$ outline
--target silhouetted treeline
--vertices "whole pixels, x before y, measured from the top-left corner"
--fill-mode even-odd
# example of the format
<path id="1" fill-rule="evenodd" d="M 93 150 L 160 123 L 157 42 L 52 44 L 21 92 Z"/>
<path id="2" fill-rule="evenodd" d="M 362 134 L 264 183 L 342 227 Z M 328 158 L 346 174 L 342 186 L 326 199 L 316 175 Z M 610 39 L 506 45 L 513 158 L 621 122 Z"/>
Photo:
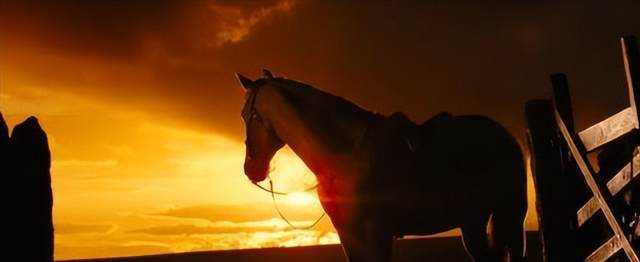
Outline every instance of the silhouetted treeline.
<path id="1" fill-rule="evenodd" d="M 23 122 L 15 126 L 10 137 L 6 122 L 0 113 L 0 149 L 1 153 L 0 166 L 0 176 L 1 225 L 1 254 L 0 261 L 53 261 L 54 239 L 52 217 L 53 198 L 52 194 L 50 170 L 51 160 L 46 133 L 42 129 L 35 117 L 30 117 Z"/>

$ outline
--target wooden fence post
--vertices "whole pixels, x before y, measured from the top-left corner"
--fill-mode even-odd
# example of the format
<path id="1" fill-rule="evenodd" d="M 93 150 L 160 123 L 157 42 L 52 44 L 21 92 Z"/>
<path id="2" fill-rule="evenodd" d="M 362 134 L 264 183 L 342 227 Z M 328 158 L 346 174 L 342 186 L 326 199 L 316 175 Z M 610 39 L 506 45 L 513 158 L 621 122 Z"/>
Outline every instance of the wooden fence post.
<path id="1" fill-rule="evenodd" d="M 35 117 L 30 117 L 22 123 L 15 126 L 10 138 L 7 126 L 0 113 L 0 130 L 1 172 L 0 176 L 1 208 L 3 217 L 0 229 L 1 240 L 0 245 L 1 261 L 53 261 L 54 239 L 52 219 L 52 210 L 53 200 L 50 171 L 51 160 L 46 133 L 42 129 Z"/>

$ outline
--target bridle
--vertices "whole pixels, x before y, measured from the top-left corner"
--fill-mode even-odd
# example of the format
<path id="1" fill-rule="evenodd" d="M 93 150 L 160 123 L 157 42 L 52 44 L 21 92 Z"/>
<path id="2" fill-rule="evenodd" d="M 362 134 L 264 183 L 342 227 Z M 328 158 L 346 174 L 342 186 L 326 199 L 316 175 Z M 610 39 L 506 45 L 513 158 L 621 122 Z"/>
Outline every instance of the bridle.
<path id="1" fill-rule="evenodd" d="M 298 192 L 293 192 L 287 193 L 275 191 L 273 189 L 273 181 L 269 176 L 269 182 L 270 188 L 268 189 L 260 185 L 256 182 L 252 183 L 259 188 L 267 192 L 271 193 L 272 200 L 280 217 L 291 227 L 295 229 L 304 230 L 309 229 L 313 227 L 319 223 L 326 214 L 324 211 L 323 214 L 311 224 L 307 226 L 301 227 L 293 225 L 290 220 L 286 218 L 280 209 L 275 198 L 275 194 L 282 195 L 289 195 Z M 318 183 L 316 185 L 299 192 L 307 192 L 315 189 L 318 187 Z"/>
<path id="2" fill-rule="evenodd" d="M 255 89 L 248 97 L 250 105 L 248 108 L 243 109 L 241 116 L 244 122 L 248 125 L 254 118 L 258 118 L 259 116 L 256 109 L 255 108 L 255 102 L 257 95 L 258 90 L 256 87 Z"/>
<path id="3" fill-rule="evenodd" d="M 325 212 L 314 222 L 308 226 L 300 227 L 293 225 L 284 215 L 279 208 L 276 200 L 274 195 L 282 195 L 286 196 L 298 192 L 281 192 L 273 190 L 273 183 L 272 179 L 268 176 L 270 188 L 268 189 L 260 185 L 256 182 L 251 182 L 256 186 L 261 189 L 271 194 L 274 205 L 280 217 L 290 226 L 295 229 L 304 230 L 312 228 L 322 220 L 326 214 Z M 249 102 L 249 107 L 244 109 L 241 115 L 243 120 L 248 125 L 255 119 L 259 119 L 260 116 L 255 108 L 255 102 L 257 95 L 257 88 L 248 96 Z M 317 189 L 318 185 L 317 184 L 299 192 L 306 192 L 311 191 Z"/>

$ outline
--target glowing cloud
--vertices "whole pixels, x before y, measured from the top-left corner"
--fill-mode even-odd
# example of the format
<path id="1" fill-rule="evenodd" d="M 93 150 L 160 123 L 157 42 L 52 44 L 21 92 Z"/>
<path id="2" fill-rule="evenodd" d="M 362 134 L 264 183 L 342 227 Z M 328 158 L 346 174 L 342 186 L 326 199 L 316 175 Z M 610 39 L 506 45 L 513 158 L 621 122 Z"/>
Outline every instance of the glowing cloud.
<path id="1" fill-rule="evenodd" d="M 214 42 L 210 44 L 214 47 L 220 47 L 226 43 L 233 43 L 241 41 L 244 37 L 248 35 L 253 27 L 257 24 L 278 12 L 286 12 L 290 11 L 293 5 L 293 1 L 278 1 L 275 5 L 268 7 L 263 7 L 247 16 L 245 16 L 241 9 L 233 7 L 226 7 L 214 4 L 209 6 L 210 10 L 217 16 L 220 18 L 219 29 L 217 36 Z"/>

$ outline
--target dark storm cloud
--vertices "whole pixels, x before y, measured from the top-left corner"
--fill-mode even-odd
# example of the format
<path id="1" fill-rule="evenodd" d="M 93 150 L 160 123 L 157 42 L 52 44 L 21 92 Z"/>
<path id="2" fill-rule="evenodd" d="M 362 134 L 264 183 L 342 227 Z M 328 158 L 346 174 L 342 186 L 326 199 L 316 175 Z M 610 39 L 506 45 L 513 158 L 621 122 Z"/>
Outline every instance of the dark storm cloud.
<path id="1" fill-rule="evenodd" d="M 413 119 L 420 122 L 441 111 L 447 110 L 457 114 L 481 113 L 494 117 L 522 137 L 524 133 L 524 105 L 528 99 L 550 97 L 548 74 L 567 72 L 574 96 L 577 126 L 591 124 L 627 106 L 619 37 L 632 34 L 640 35 L 640 22 L 637 18 L 640 2 L 583 1 L 533 2 L 337 1 L 297 2 L 271 1 L 86 1 L 20 2 L 2 1 L 2 47 L 3 67 L 27 72 L 33 79 L 44 78 L 58 87 L 146 108 L 151 112 L 208 129 L 216 130 L 240 139 L 243 134 L 237 113 L 242 104 L 242 92 L 235 82 L 233 72 L 238 71 L 254 78 L 265 68 L 308 83 L 351 100 L 364 107 L 387 114 L 403 110 Z M 75 65 L 57 65 L 44 57 L 38 62 L 58 69 L 38 70 L 10 51 L 33 45 L 40 51 L 31 54 L 53 53 L 83 61 Z M 95 66 L 99 83 L 77 80 L 88 62 L 108 61 L 110 67 Z M 65 82 L 82 82 L 81 87 L 66 87 Z"/>
<path id="2" fill-rule="evenodd" d="M 232 69 L 225 67 L 226 62 L 218 57 L 224 46 L 241 40 L 251 33 L 253 27 L 279 12 L 288 12 L 292 2 L 284 1 L 117 1 L 2 1 L 2 64 L 5 75 L 2 82 L 8 82 L 7 78 L 20 76 L 23 84 L 77 93 L 102 100 L 152 112 L 160 117 L 186 123 L 210 130 L 216 130 L 238 138 L 240 123 L 237 111 L 242 99 L 242 93 L 235 80 Z"/>
<path id="3" fill-rule="evenodd" d="M 79 0 L 63 1 L 3 1 L 3 30 L 13 34 L 28 34 L 39 41 L 28 44 L 41 44 L 40 48 L 49 49 L 55 52 L 83 54 L 88 55 L 95 54 L 126 59 L 131 59 L 143 53 L 145 37 L 157 37 L 171 52 L 188 52 L 203 51 L 196 48 L 212 44 L 225 26 L 232 26 L 237 20 L 250 18 L 253 13 L 277 4 L 277 1 L 204 1 L 144 0 L 139 1 L 109 0 L 84 1 Z"/>
<path id="4" fill-rule="evenodd" d="M 242 68 L 249 72 L 259 72 L 260 68 L 265 67 L 354 101 L 361 106 L 388 114 L 397 111 L 405 111 L 415 121 L 423 121 L 441 111 L 447 110 L 457 114 L 486 114 L 499 120 L 520 137 L 524 137 L 524 104 L 531 98 L 550 98 L 549 74 L 567 73 L 574 92 L 578 126 L 594 123 L 628 105 L 625 95 L 623 71 L 619 40 L 620 35 L 640 34 L 640 21 L 634 18 L 640 4 L 633 2 L 514 2 L 356 1 L 329 1 L 310 4 L 297 8 L 290 21 L 275 30 L 261 30 L 232 48 L 251 58 Z"/>
<path id="5" fill-rule="evenodd" d="M 96 54 L 104 56 L 114 56 L 122 58 L 130 58 L 137 55 L 140 51 L 140 42 L 145 34 L 156 33 L 162 33 L 167 27 L 171 28 L 181 11 L 186 9 L 184 4 L 177 1 L 71 1 L 6 1 L 2 3 L 3 10 L 2 14 L 3 30 L 13 34 L 30 34 L 36 41 L 28 44 L 42 45 L 41 48 L 48 49 L 53 52 L 70 53 L 79 53 L 87 55 Z"/>

